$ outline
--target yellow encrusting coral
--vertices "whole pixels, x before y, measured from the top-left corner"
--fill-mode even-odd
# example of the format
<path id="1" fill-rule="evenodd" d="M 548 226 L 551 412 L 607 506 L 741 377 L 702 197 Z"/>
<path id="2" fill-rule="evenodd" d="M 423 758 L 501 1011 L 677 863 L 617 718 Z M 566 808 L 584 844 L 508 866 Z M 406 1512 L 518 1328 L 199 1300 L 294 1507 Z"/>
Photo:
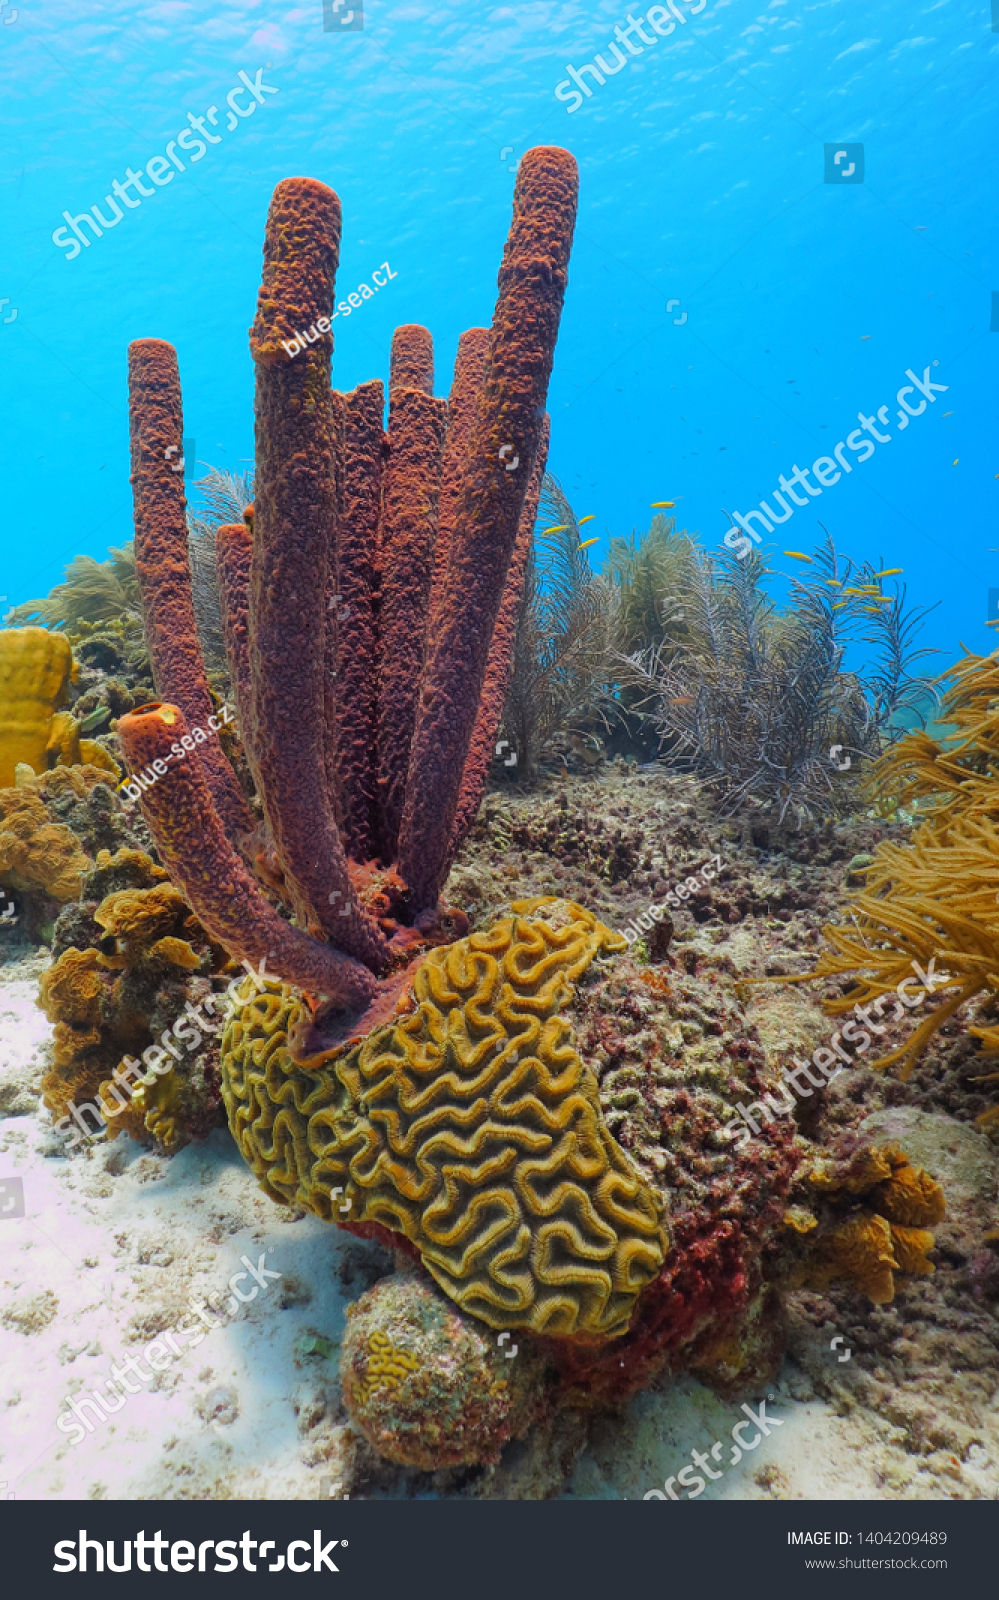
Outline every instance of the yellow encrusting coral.
<path id="1" fill-rule="evenodd" d="M 118 764 L 96 741 L 80 738 L 80 724 L 70 712 L 60 709 L 68 700 L 69 684 L 76 681 L 78 672 L 67 637 L 40 627 L 0 630 L 0 787 L 14 786 L 18 767 L 28 767 L 37 776 L 57 766 L 89 764 L 120 777 Z"/>
<path id="2" fill-rule="evenodd" d="M 779 980 L 787 983 L 853 974 L 854 986 L 846 996 L 825 1002 L 825 1011 L 834 1016 L 871 1003 L 913 975 L 913 962 L 926 971 L 936 961 L 935 978 L 945 973 L 941 1002 L 925 1016 L 904 1044 L 868 1063 L 878 1069 L 902 1061 L 900 1076 L 905 1080 L 939 1028 L 965 1003 L 983 996 L 999 996 L 999 651 L 985 658 L 968 654 L 941 678 L 950 685 L 943 697 L 940 720 L 956 729 L 938 740 L 921 730 L 910 733 L 879 763 L 874 780 L 878 791 L 909 807 L 918 801 L 924 818 L 906 846 L 882 840 L 866 873 L 863 892 L 852 901 L 851 924 L 824 929 L 833 951 L 824 954 L 809 973 Z M 985 1055 L 999 1054 L 999 1025 L 987 1024 L 967 1029 L 983 1043 Z M 999 1119 L 999 1105 L 980 1115 L 979 1124 Z"/>
<path id="3" fill-rule="evenodd" d="M 0 789 L 0 883 L 21 892 L 40 891 L 58 902 L 65 903 L 78 898 L 84 873 L 93 865 L 76 835 L 66 824 L 53 822 L 44 802 L 41 780 L 32 779 L 15 787 Z"/>
<path id="4" fill-rule="evenodd" d="M 789 1208 L 784 1224 L 800 1236 L 811 1235 L 792 1281 L 795 1286 L 822 1291 L 834 1280 L 845 1279 L 879 1306 L 894 1300 L 895 1274 L 924 1275 L 935 1271 L 927 1257 L 935 1242 L 930 1228 L 945 1216 L 943 1188 L 922 1169 L 912 1167 L 898 1143 L 862 1147 L 848 1162 L 817 1161 L 807 1175 L 807 1186 L 832 1205 L 831 1214 L 820 1221 L 801 1207 Z M 864 1203 L 843 1217 L 841 1207 L 855 1201 Z"/>
<path id="5" fill-rule="evenodd" d="M 393 1344 L 381 1330 L 375 1330 L 369 1336 L 365 1380 L 356 1386 L 357 1396 L 362 1403 L 366 1403 L 377 1388 L 395 1389 L 407 1374 L 418 1369 L 418 1359 Z"/>
<path id="6" fill-rule="evenodd" d="M 246 1160 L 273 1199 L 303 1206 L 329 1220 L 380 1224 L 414 1242 L 430 1275 L 462 1309 L 496 1328 L 528 1328 L 540 1333 L 604 1340 L 626 1331 L 640 1291 L 660 1269 L 668 1243 L 660 1203 L 603 1124 L 596 1079 L 575 1050 L 564 1009 L 577 979 L 601 950 L 622 950 L 625 942 L 573 902 L 548 898 L 513 903 L 513 913 L 488 930 L 432 951 L 414 975 L 411 1012 L 334 1055 L 297 1065 L 285 1041 L 300 1012 L 300 1002 L 276 984 L 232 1018 L 222 1044 L 223 1091 L 233 1132 Z"/>
<path id="7" fill-rule="evenodd" d="M 68 730 L 64 719 L 57 719 L 58 709 L 66 703 L 69 683 L 77 677 L 69 640 L 38 626 L 0 631 L 0 786 L 13 785 L 16 764 L 27 763 L 38 774 L 57 761 Z"/>
<path id="8" fill-rule="evenodd" d="M 40 979 L 38 1003 L 54 1026 L 54 1061 L 42 1082 L 45 1103 L 57 1121 L 87 1102 L 103 1108 L 110 1136 L 123 1131 L 138 1137 L 151 1132 L 167 1150 L 178 1148 L 205 1119 L 202 1088 L 179 1063 L 165 1076 L 138 1080 L 123 1107 L 121 1091 L 112 1084 L 112 1074 L 128 1056 L 139 1057 L 155 1043 L 156 1035 L 182 1011 L 188 992 L 203 993 L 207 975 L 226 959 L 206 937 L 180 893 L 166 879 L 166 871 L 143 852 L 124 847 L 113 854 L 100 850 L 95 864 L 84 858 L 83 897 L 91 893 L 92 922 L 103 936 L 82 949 L 69 945 Z M 189 979 L 195 972 L 200 989 L 188 990 Z M 100 896 L 103 887 L 126 884 Z M 97 1119 L 86 1126 L 93 1133 Z"/>

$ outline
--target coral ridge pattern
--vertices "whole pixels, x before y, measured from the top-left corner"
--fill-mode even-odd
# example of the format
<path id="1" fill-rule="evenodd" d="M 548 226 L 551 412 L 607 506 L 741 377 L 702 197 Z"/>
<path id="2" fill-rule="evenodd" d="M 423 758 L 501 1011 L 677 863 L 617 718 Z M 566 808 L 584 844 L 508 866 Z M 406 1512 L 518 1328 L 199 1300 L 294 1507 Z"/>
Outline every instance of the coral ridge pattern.
<path id="1" fill-rule="evenodd" d="M 276 986 L 242 1009 L 222 1038 L 223 1090 L 234 1134 L 246 1159 L 270 1195 L 334 1220 L 349 1201 L 349 1224 L 378 1224 L 416 1245 L 426 1269 L 460 1308 L 493 1326 L 596 1341 L 625 1333 L 641 1290 L 657 1274 L 669 1245 L 659 1201 L 604 1125 L 595 1075 L 579 1056 L 563 1009 L 573 995 L 572 984 L 600 951 L 623 949 L 623 941 L 577 904 L 547 897 L 518 903 L 493 928 L 432 951 L 413 979 L 407 1012 L 331 1058 L 294 1063 L 285 1042 L 301 1002 Z"/>

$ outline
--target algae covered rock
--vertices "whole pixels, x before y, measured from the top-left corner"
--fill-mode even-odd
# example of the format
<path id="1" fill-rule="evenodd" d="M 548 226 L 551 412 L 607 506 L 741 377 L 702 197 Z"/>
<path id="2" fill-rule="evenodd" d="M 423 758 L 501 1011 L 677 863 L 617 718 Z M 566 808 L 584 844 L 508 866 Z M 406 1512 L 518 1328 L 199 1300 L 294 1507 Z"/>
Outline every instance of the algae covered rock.
<path id="1" fill-rule="evenodd" d="M 499 1335 L 463 1315 L 423 1274 L 406 1273 L 383 1278 L 348 1309 L 340 1366 L 344 1400 L 353 1422 L 380 1455 L 398 1463 L 428 1471 L 495 1462 L 509 1439 L 522 1437 L 544 1408 L 544 1360 L 525 1335 Z"/>

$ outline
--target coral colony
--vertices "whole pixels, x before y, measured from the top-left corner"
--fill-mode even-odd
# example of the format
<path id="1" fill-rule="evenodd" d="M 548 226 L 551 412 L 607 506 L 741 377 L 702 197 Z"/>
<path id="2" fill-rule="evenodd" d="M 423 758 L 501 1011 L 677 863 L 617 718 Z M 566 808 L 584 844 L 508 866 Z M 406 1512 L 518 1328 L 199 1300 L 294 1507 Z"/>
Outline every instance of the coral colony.
<path id="1" fill-rule="evenodd" d="M 392 337 L 387 426 L 381 381 L 331 389 L 332 324 L 389 281 L 335 300 L 341 221 L 338 196 L 316 179 L 288 178 L 273 193 L 251 349 L 256 368 L 256 484 L 214 476 L 215 527 L 189 521 L 177 457 L 184 432 L 177 354 L 167 342 L 145 337 L 128 348 L 135 554 L 80 570 L 0 641 L 0 708 L 11 729 L 0 806 L 0 867 L 53 944 L 38 1000 L 57 1030 L 44 1100 L 68 1146 L 125 1131 L 170 1153 L 227 1122 L 264 1195 L 395 1250 L 396 1266 L 350 1305 L 339 1358 L 344 1402 L 356 1428 L 385 1459 L 423 1471 L 496 1463 L 505 1445 L 561 1411 L 618 1404 L 665 1370 L 695 1372 L 725 1395 L 767 1379 L 783 1355 L 780 1291 L 844 1280 L 879 1305 L 893 1299 L 897 1274 L 928 1274 L 943 1190 L 895 1144 L 810 1145 L 789 1114 L 847 1065 L 883 1033 L 882 1000 L 890 991 L 897 1019 L 932 996 L 940 1002 L 902 1049 L 912 1060 L 939 1021 L 987 981 L 941 913 L 933 930 L 914 899 L 889 947 L 871 895 L 862 903 L 873 946 L 833 930 L 840 952 L 818 971 L 884 967 L 834 1007 L 855 1015 L 812 1060 L 778 1076 L 737 995 L 696 976 L 697 952 L 671 957 L 672 907 L 739 921 L 725 853 L 680 883 L 671 864 L 643 879 L 655 897 L 622 935 L 568 895 L 559 872 L 476 927 L 441 897 L 486 788 L 511 686 L 555 614 L 539 603 L 532 545 L 549 441 L 546 405 L 575 222 L 577 173 L 566 150 L 538 147 L 521 159 L 491 325 L 461 335 L 448 400 L 435 397 L 431 333 L 404 325 Z M 572 508 L 550 479 L 543 503 L 565 541 L 565 640 L 580 682 L 524 743 L 526 769 L 615 668 L 634 725 L 646 696 L 645 723 L 698 765 L 713 703 L 746 725 L 708 740 L 737 796 L 769 792 L 777 826 L 790 806 L 827 813 L 826 746 L 877 742 L 887 718 L 918 691 L 900 599 L 881 594 L 879 570 L 851 589 L 829 540 L 813 582 L 795 587 L 794 631 L 757 594 L 763 563 L 728 557 L 721 591 L 692 542 L 661 523 L 647 550 L 617 548 L 618 596 L 602 618 Z M 748 619 L 753 667 L 777 709 L 807 666 L 826 720 L 783 712 L 759 734 L 732 687 L 747 650 L 734 618 Z M 872 691 L 841 671 L 835 619 L 882 614 L 893 643 Z M 57 1425 L 78 1443 L 134 1390 L 116 1366 L 102 1390 L 72 1400 Z M 995 696 L 994 677 L 970 664 L 949 696 L 973 737 Z M 101 708 L 81 694 L 66 626 L 85 653 L 116 665 Z M 979 841 L 988 799 L 968 776 L 960 815 L 921 826 Z M 537 837 L 579 853 L 586 827 L 562 799 Z M 899 768 L 929 787 L 941 747 L 913 734 Z M 608 883 L 630 872 L 631 844 L 620 829 L 598 845 Z M 82 736 L 113 710 L 127 777 L 104 745 Z M 688 1468 L 651 1495 L 701 1494 L 706 1481 Z M 169 1333 L 144 1351 L 154 1372 L 183 1354 Z M 653 969 L 621 978 L 644 931 Z M 663 36 L 684 18 L 673 5 L 648 11 Z M 233 725 L 216 685 L 227 672 L 237 713 Z M 260 1287 L 278 1275 L 243 1258 Z M 210 583 L 190 551 L 211 550 Z M 660 594 L 684 595 L 667 618 Z M 79 718 L 61 709 L 77 688 Z"/>
<path id="2" fill-rule="evenodd" d="M 547 443 L 545 407 L 577 201 L 575 163 L 563 150 L 538 149 L 521 163 L 492 330 L 473 330 L 461 340 L 450 406 L 432 395 L 432 341 L 422 327 L 400 328 L 393 339 L 388 436 L 381 431 L 382 385 L 373 381 L 344 396 L 330 390 L 330 334 L 289 362 L 281 344 L 332 311 L 340 234 L 340 201 L 323 183 L 288 179 L 276 189 L 267 224 L 263 283 L 250 342 L 257 369 L 256 498 L 250 524 L 219 529 L 217 547 L 226 643 L 246 750 L 266 820 L 259 826 L 215 740 L 142 797 L 160 855 L 207 931 L 237 958 L 260 962 L 317 998 L 306 1042 L 314 1050 L 328 1021 L 330 1042 L 391 1013 L 412 954 L 454 934 L 463 921 L 438 905 L 439 891 L 483 793 L 509 672 L 508 654 L 489 651 L 497 618 L 516 610 Z M 165 701 L 121 718 L 119 729 L 130 772 L 151 765 L 213 710 L 198 648 L 187 563 L 183 486 L 163 455 L 183 434 L 176 353 L 160 340 L 141 340 L 130 347 L 131 428 L 137 564 L 155 681 Z M 281 919 L 245 863 L 296 913 L 296 927 Z M 508 473 L 499 451 L 512 441 L 522 469 Z M 332 621 L 332 596 L 341 596 L 349 618 Z M 378 632 L 374 612 L 375 576 L 380 584 Z"/>

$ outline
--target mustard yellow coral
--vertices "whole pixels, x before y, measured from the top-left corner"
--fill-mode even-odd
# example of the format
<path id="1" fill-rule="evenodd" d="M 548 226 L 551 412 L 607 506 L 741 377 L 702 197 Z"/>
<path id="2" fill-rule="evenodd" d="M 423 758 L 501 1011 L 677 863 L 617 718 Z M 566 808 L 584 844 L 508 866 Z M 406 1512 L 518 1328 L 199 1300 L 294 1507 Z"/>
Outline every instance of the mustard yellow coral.
<path id="1" fill-rule="evenodd" d="M 23 891 L 40 890 L 62 903 L 76 899 L 80 893 L 83 875 L 93 865 L 72 830 L 60 822 L 54 824 L 34 784 L 0 790 L 0 876 L 6 886 Z"/>
<path id="2" fill-rule="evenodd" d="M 835 1208 L 822 1225 L 799 1206 L 785 1213 L 785 1225 L 801 1235 L 817 1230 L 807 1244 L 807 1253 L 795 1277 L 795 1285 L 823 1291 L 832 1280 L 846 1280 L 877 1304 L 888 1304 L 895 1296 L 895 1274 L 925 1275 L 935 1270 L 927 1257 L 935 1242 L 929 1228 L 945 1215 L 943 1188 L 922 1169 L 913 1167 L 897 1143 L 860 1148 L 847 1162 L 817 1161 L 807 1175 L 808 1187 L 835 1207 L 860 1199 L 865 1203 L 841 1220 Z"/>
<path id="3" fill-rule="evenodd" d="M 899 1265 L 893 1253 L 891 1228 L 886 1219 L 865 1211 L 842 1224 L 823 1240 L 821 1249 L 811 1261 L 805 1279 L 805 1286 L 821 1291 L 834 1279 L 846 1279 L 877 1305 L 889 1303 L 894 1299 L 894 1272 Z"/>
<path id="4" fill-rule="evenodd" d="M 851 906 L 851 923 L 824 929 L 831 948 L 809 973 L 780 980 L 797 983 L 812 978 L 854 976 L 854 988 L 824 1006 L 831 1015 L 843 1014 L 893 991 L 900 980 L 913 975 L 912 962 L 946 975 L 939 1003 L 925 1012 L 901 1046 L 868 1063 L 876 1069 L 900 1062 L 904 1080 L 942 1025 L 969 1000 L 999 995 L 999 823 L 999 651 L 985 658 L 967 654 L 939 680 L 948 684 L 939 719 L 956 730 L 939 740 L 918 729 L 899 741 L 877 766 L 873 781 L 881 794 L 896 794 L 907 807 L 918 801 L 924 818 L 905 846 L 882 840 L 864 874 L 864 889 Z M 985 1055 L 999 1054 L 999 1027 L 987 1023 L 967 1030 L 982 1041 Z M 980 1114 L 979 1124 L 999 1119 L 998 1105 Z"/>
<path id="5" fill-rule="evenodd" d="M 148 888 L 131 888 L 114 892 L 105 898 L 94 913 L 95 920 L 105 931 L 108 940 L 102 942 L 103 963 L 110 969 L 124 968 L 145 957 L 155 957 L 193 969 L 199 965 L 199 960 L 188 943 L 172 934 L 178 919 L 195 929 L 198 925 L 179 891 L 169 882 Z"/>
<path id="6" fill-rule="evenodd" d="M 272 1198 L 301 1205 L 328 1219 L 378 1223 L 412 1240 L 432 1277 L 461 1308 L 494 1327 L 603 1340 L 625 1332 L 641 1289 L 658 1271 L 668 1244 L 659 1201 L 603 1124 L 596 1079 L 574 1048 L 570 1024 L 560 1012 L 574 994 L 572 984 L 602 949 L 623 949 L 623 941 L 582 908 L 568 901 L 545 899 L 514 903 L 513 914 L 486 931 L 433 951 L 414 975 L 411 1011 L 333 1057 L 300 1066 L 291 1059 L 285 1037 L 300 1015 L 300 1003 L 276 985 L 232 1018 L 222 1044 L 223 1089 L 232 1129 L 247 1162 Z"/>
<path id="7" fill-rule="evenodd" d="M 399 1347 L 394 1346 L 386 1335 L 378 1329 L 369 1334 L 364 1380 L 356 1385 L 357 1399 L 364 1404 L 378 1388 L 395 1389 L 406 1375 L 417 1370 L 419 1364 L 416 1358 Z"/>
<path id="8" fill-rule="evenodd" d="M 53 724 L 58 709 L 66 702 L 69 683 L 76 673 L 68 639 L 38 626 L 0 631 L 0 786 L 13 785 L 16 764 L 28 763 L 37 774 L 54 764 L 67 729 L 63 723 Z"/>

